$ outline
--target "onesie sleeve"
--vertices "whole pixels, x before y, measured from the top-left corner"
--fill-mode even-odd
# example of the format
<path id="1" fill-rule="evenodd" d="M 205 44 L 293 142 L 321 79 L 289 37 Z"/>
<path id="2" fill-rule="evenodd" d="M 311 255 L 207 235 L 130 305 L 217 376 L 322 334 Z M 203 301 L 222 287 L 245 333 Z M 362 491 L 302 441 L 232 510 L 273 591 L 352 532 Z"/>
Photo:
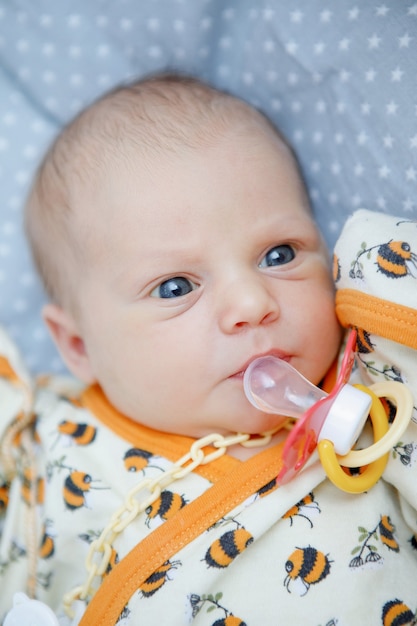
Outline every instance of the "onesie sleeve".
<path id="1" fill-rule="evenodd" d="M 417 537 L 417 491 L 415 487 L 417 480 L 417 252 L 417 221 L 363 210 L 359 210 L 349 218 L 335 247 L 333 263 L 336 289 L 336 311 L 341 324 L 346 328 L 355 327 L 358 332 L 356 362 L 359 375 L 365 385 L 383 381 L 396 381 L 407 385 L 413 395 L 413 409 L 409 426 L 401 438 L 390 451 L 390 458 L 383 478 L 398 490 L 403 513 Z M 395 416 L 395 407 L 388 406 L 388 410 Z"/>
<path id="2" fill-rule="evenodd" d="M 36 530 L 36 497 L 41 498 L 42 484 L 36 480 L 34 418 L 32 410 L 33 387 L 31 379 L 22 361 L 16 348 L 4 330 L 0 326 L 0 583 L 2 591 L 0 595 L 0 624 L 9 608 L 8 603 L 15 591 L 30 591 L 35 579 L 34 568 L 31 581 L 31 555 L 36 554 L 38 537 Z"/>

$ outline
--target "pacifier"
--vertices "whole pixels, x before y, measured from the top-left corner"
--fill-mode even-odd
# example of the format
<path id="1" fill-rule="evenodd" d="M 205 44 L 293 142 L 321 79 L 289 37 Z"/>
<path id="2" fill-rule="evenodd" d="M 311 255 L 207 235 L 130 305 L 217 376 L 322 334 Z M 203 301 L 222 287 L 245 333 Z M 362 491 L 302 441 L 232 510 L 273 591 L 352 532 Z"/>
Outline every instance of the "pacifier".
<path id="1" fill-rule="evenodd" d="M 7 614 L 2 626 L 21 626 L 25 625 L 36 626 L 59 626 L 59 622 L 51 609 L 42 602 L 29 598 L 24 592 L 16 592 L 13 598 L 13 607 Z"/>
<path id="2" fill-rule="evenodd" d="M 354 351 L 356 344 L 356 331 L 352 329 L 349 333 L 339 375 L 332 391 L 328 394 L 311 383 L 287 362 L 272 356 L 261 357 L 253 361 L 245 371 L 243 383 L 246 397 L 258 410 L 298 419 L 286 439 L 283 451 L 283 465 L 277 479 L 279 484 L 287 483 L 300 471 L 317 447 L 322 464 L 331 481 L 346 492 L 357 493 L 366 490 L 378 480 L 385 468 L 388 458 L 388 451 L 400 438 L 411 418 L 413 402 L 411 393 L 403 384 L 395 382 L 380 383 L 369 388 L 348 383 L 354 362 Z M 372 422 L 375 443 L 365 450 L 357 451 L 352 450 L 369 416 Z M 389 428 L 387 415 L 378 397 L 386 397 L 394 401 L 398 410 L 393 425 Z M 358 472 L 359 476 L 348 476 L 341 466 L 358 468 L 369 465 L 364 472 Z"/>

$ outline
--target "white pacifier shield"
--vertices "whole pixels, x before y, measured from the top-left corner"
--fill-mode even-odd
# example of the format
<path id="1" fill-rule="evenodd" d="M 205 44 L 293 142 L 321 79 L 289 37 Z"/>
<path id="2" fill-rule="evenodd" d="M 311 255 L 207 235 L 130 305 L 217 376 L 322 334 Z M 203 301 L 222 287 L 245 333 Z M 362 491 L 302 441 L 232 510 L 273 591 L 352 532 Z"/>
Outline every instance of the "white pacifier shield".
<path id="1" fill-rule="evenodd" d="M 345 455 L 352 449 L 362 430 L 369 414 L 372 402 L 370 395 L 346 383 L 342 388 L 338 394 L 331 408 L 323 426 L 320 432 L 318 440 L 329 440 L 334 444 L 335 452 L 341 456 Z"/>
<path id="2" fill-rule="evenodd" d="M 30 599 L 22 592 L 14 593 L 13 602 L 13 607 L 6 616 L 2 626 L 59 626 L 59 623 L 53 611 L 46 605 L 39 601 Z"/>

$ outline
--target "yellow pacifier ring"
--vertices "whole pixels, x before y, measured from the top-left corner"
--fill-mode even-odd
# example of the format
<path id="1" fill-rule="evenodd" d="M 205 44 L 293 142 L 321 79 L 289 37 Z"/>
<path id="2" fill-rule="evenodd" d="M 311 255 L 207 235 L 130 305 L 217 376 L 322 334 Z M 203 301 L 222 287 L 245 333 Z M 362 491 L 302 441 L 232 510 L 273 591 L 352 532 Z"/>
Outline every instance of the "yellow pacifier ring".
<path id="1" fill-rule="evenodd" d="M 380 478 L 387 464 L 390 449 L 396 444 L 407 427 L 411 417 L 413 406 L 413 399 L 411 393 L 404 384 L 396 382 L 384 382 L 375 384 L 368 388 L 362 385 L 354 385 L 359 389 L 370 395 L 372 399 L 370 414 L 374 436 L 374 444 L 363 450 L 351 450 L 346 456 L 340 456 L 335 453 L 333 443 L 328 440 L 323 440 L 318 443 L 318 451 L 321 463 L 330 481 L 343 491 L 350 493 L 361 493 L 370 489 Z M 385 397 L 393 401 L 397 407 L 396 416 L 393 424 L 390 429 L 387 416 L 379 397 Z M 361 475 L 350 476 L 344 472 L 341 466 L 355 468 L 367 466 Z"/>

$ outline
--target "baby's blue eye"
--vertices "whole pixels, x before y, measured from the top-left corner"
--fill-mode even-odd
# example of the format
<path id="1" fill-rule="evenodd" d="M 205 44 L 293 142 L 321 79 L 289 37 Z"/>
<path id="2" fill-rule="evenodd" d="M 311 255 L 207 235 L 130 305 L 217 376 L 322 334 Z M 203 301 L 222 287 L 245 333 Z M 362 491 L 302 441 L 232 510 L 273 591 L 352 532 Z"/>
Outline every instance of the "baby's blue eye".
<path id="1" fill-rule="evenodd" d="M 177 298 L 186 295 L 195 289 L 196 285 L 186 278 L 178 276 L 179 277 L 173 277 L 163 282 L 151 292 L 151 296 L 161 298 Z"/>
<path id="2" fill-rule="evenodd" d="M 295 257 L 295 252 L 292 246 L 287 244 L 283 244 L 274 247 L 269 250 L 258 265 L 262 268 L 267 267 L 271 267 L 280 266 L 288 263 L 292 261 Z"/>

